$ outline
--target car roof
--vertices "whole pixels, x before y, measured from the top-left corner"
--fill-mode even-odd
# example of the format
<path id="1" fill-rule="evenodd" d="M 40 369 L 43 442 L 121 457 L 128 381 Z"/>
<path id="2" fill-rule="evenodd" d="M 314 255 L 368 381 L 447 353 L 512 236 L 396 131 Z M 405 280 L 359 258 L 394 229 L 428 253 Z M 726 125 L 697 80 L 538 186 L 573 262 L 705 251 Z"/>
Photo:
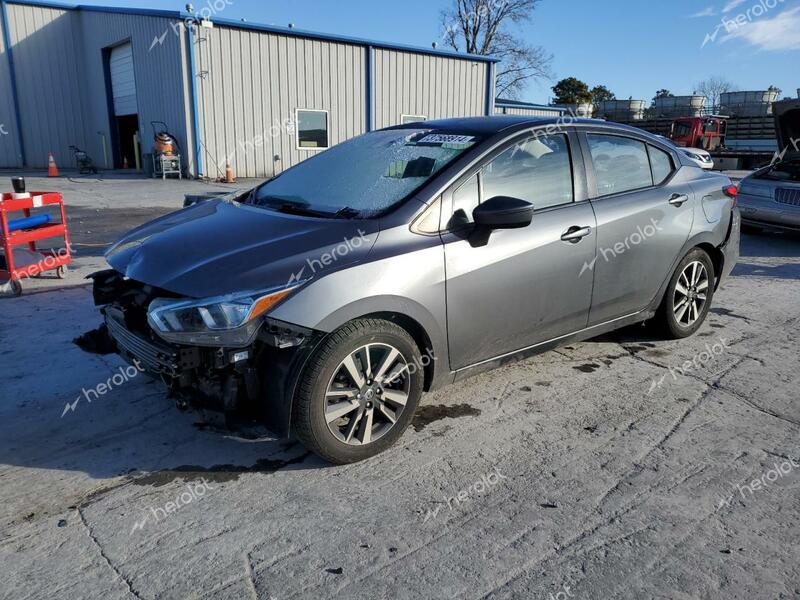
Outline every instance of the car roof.
<path id="1" fill-rule="evenodd" d="M 534 116 L 499 115 L 495 116 L 469 117 L 433 120 L 394 126 L 385 129 L 410 129 L 419 128 L 423 125 L 427 128 L 443 131 L 454 132 L 465 135 L 473 135 L 485 137 L 505 132 L 539 126 L 558 125 L 564 126 L 577 125 L 586 125 L 597 126 L 652 137 L 652 135 L 641 129 L 599 119 L 573 118 L 566 116 Z"/>

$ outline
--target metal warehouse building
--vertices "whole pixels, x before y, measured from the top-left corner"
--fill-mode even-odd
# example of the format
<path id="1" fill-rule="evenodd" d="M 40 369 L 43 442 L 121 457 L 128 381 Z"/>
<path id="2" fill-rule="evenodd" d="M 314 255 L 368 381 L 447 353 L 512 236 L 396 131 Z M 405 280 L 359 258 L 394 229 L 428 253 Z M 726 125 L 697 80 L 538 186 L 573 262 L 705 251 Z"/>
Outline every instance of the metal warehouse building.
<path id="1" fill-rule="evenodd" d="M 408 121 L 448 117 L 494 114 L 494 59 L 228 20 L 205 14 L 69 5 L 23 0 L 2 1 L 0 37 L 0 167 L 46 167 L 49 151 L 61 166 L 73 166 L 72 144 L 86 150 L 101 167 L 121 167 L 125 159 L 134 165 L 134 133 L 140 132 L 142 154 L 151 152 L 153 129 L 150 122 L 163 122 L 179 143 L 186 174 L 218 177 L 228 161 L 238 177 L 263 177 L 272 175 L 309 157 L 312 153 L 371 130 Z"/>
<path id="2" fill-rule="evenodd" d="M 497 98 L 495 102 L 495 114 L 504 115 L 536 116 L 557 117 L 564 115 L 567 109 L 531 103 L 520 101 Z"/>

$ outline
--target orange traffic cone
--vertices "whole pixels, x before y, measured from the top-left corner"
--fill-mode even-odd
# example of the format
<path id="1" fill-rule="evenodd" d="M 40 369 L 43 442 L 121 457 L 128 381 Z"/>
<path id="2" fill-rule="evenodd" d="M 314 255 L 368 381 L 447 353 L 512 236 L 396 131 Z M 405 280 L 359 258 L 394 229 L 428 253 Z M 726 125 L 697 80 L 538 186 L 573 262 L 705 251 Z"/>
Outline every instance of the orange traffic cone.
<path id="1" fill-rule="evenodd" d="M 48 152 L 48 177 L 59 177 L 59 172 L 52 152 Z"/>
<path id="2" fill-rule="evenodd" d="M 231 167 L 230 164 L 226 164 L 225 179 L 225 183 L 235 183 L 236 181 Z"/>

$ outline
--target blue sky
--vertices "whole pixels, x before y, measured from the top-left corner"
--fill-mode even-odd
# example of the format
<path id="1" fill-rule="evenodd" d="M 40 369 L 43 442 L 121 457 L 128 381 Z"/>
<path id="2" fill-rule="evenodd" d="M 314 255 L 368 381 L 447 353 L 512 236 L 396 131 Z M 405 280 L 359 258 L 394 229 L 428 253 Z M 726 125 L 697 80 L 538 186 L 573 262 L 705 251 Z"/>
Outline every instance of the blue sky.
<path id="1" fill-rule="evenodd" d="M 620 98 L 651 99 L 658 88 L 666 88 L 677 94 L 692 93 L 697 82 L 709 76 L 723 76 L 742 90 L 759 90 L 775 84 L 793 98 L 800 87 L 800 0 L 569 0 L 542 0 L 531 23 L 520 26 L 518 33 L 532 44 L 543 46 L 554 55 L 553 69 L 557 78 L 575 76 L 592 85 L 605 84 Z M 425 46 L 437 41 L 442 45 L 439 13 L 451 0 L 269 0 L 230 0 L 218 16 L 284 26 L 291 22 L 298 28 Z M 84 0 L 84 4 L 182 9 L 185 3 L 153 0 Z M 524 95 L 525 100 L 544 103 L 550 99 L 552 82 L 531 83 Z M 194 1 L 196 11 L 206 6 L 208 0 Z"/>

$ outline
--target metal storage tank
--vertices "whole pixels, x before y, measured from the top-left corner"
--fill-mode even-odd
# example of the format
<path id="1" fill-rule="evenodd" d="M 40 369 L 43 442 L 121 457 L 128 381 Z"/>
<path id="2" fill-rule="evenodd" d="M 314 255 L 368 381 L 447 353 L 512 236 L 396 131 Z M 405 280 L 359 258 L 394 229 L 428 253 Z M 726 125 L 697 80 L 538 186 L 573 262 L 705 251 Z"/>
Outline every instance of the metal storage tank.
<path id="1" fill-rule="evenodd" d="M 581 103 L 577 104 L 554 104 L 555 107 L 564 109 L 566 113 L 570 114 L 572 116 L 583 118 L 591 118 L 594 113 L 594 105 L 591 103 Z"/>
<path id="2" fill-rule="evenodd" d="M 772 103 L 779 99 L 779 90 L 771 89 L 772 90 L 754 91 L 729 92 L 720 94 L 720 113 L 738 116 L 768 116 L 772 115 Z"/>
<path id="3" fill-rule="evenodd" d="M 610 101 L 603 101 L 596 104 L 595 116 L 598 118 L 605 118 L 614 121 L 626 121 L 643 120 L 646 104 L 644 100 L 612 100 Z"/>
<path id="4" fill-rule="evenodd" d="M 566 111 L 565 109 L 556 107 L 499 98 L 495 102 L 495 115 L 502 115 L 539 116 L 553 116 L 557 117 L 563 115 Z"/>
<path id="5" fill-rule="evenodd" d="M 653 102 L 655 111 L 658 116 L 672 117 L 691 116 L 701 116 L 703 112 L 707 100 L 705 96 L 699 95 L 692 95 L 690 96 L 680 96 L 655 98 Z"/>

